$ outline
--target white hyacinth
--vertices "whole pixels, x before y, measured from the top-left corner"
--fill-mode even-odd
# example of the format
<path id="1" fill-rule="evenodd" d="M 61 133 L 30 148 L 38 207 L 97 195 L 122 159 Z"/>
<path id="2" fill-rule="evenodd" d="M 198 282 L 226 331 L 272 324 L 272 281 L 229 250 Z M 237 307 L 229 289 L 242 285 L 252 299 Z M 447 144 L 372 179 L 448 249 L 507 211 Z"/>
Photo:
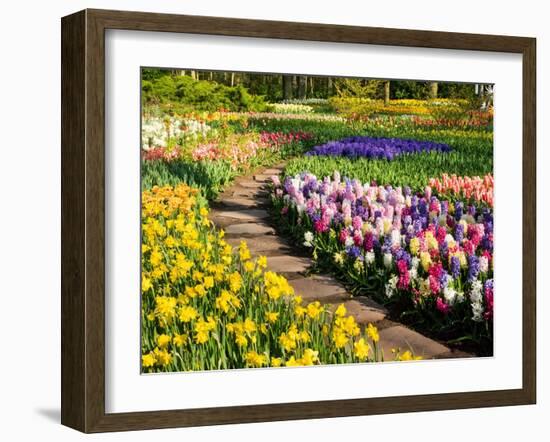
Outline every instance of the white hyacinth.
<path id="1" fill-rule="evenodd" d="M 385 253 L 383 257 L 383 261 L 384 265 L 387 269 L 390 269 L 392 265 L 393 257 L 391 253 Z"/>
<path id="2" fill-rule="evenodd" d="M 366 251 L 365 260 L 368 265 L 371 265 L 375 260 L 375 253 L 371 251 L 367 252 Z"/>
<path id="3" fill-rule="evenodd" d="M 398 229 L 394 229 L 391 231 L 391 235 L 392 245 L 395 246 L 400 246 L 401 244 L 401 238 L 402 238 L 399 230 Z"/>
<path id="4" fill-rule="evenodd" d="M 480 269 L 481 272 L 485 273 L 488 271 L 489 267 L 489 262 L 487 257 L 483 256 L 482 255 L 479 259 L 479 263 Z"/>
<path id="5" fill-rule="evenodd" d="M 469 294 L 470 300 L 473 303 L 481 303 L 482 299 L 482 290 L 483 286 L 481 282 L 477 279 L 473 281 L 471 285 L 471 289 Z"/>
<path id="6" fill-rule="evenodd" d="M 471 303 L 472 313 L 472 319 L 477 322 L 479 322 L 483 320 L 483 315 L 482 317 L 483 311 L 483 307 L 481 303 L 482 302 L 473 302 Z"/>
<path id="7" fill-rule="evenodd" d="M 303 245 L 307 247 L 312 247 L 312 243 L 314 239 L 314 236 L 312 232 L 308 231 L 304 234 L 304 241 Z"/>
<path id="8" fill-rule="evenodd" d="M 395 293 L 398 280 L 398 276 L 394 275 L 385 286 L 386 296 L 390 299 Z"/>
<path id="9" fill-rule="evenodd" d="M 448 286 L 443 289 L 443 295 L 445 300 L 448 304 L 453 305 L 455 302 L 457 294 L 456 290 L 453 288 Z"/>

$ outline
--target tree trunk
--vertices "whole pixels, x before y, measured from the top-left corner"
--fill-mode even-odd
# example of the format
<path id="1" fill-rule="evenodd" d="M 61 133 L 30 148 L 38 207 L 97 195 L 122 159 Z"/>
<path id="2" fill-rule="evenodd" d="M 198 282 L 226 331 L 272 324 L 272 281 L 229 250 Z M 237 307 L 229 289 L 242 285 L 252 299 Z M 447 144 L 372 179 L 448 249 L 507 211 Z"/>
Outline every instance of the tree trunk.
<path id="1" fill-rule="evenodd" d="M 333 82 L 332 77 L 327 77 L 327 96 L 330 97 L 332 96 L 333 92 Z"/>
<path id="2" fill-rule="evenodd" d="M 231 74 L 231 87 L 233 87 L 235 82 L 235 74 L 233 71 Z"/>
<path id="3" fill-rule="evenodd" d="M 384 82 L 384 105 L 387 106 L 389 105 L 390 99 L 390 82 L 389 80 Z"/>
<path id="4" fill-rule="evenodd" d="M 436 82 L 430 82 L 428 86 L 429 86 L 429 98 L 435 99 L 438 95 L 438 83 Z"/>
<path id="5" fill-rule="evenodd" d="M 292 93 L 292 85 L 293 81 L 292 76 L 284 75 L 283 76 L 283 98 L 286 100 L 292 99 L 293 94 Z"/>
<path id="6" fill-rule="evenodd" d="M 307 98 L 306 97 L 307 79 L 307 77 L 305 76 L 298 76 L 298 98 L 303 99 Z"/>

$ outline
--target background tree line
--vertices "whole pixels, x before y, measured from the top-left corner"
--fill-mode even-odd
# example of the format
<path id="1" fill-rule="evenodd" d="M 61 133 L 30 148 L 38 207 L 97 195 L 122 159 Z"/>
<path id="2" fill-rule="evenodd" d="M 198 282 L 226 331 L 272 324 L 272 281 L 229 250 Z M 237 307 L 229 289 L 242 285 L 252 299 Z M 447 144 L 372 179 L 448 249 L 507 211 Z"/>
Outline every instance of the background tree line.
<path id="1" fill-rule="evenodd" d="M 194 80 L 202 80 L 233 88 L 240 86 L 247 90 L 249 94 L 263 96 L 267 102 L 278 102 L 284 100 L 316 98 L 326 99 L 336 95 L 389 100 L 394 99 L 458 98 L 473 99 L 480 95 L 486 88 L 469 83 L 427 82 L 408 80 L 387 80 L 291 75 L 212 71 L 186 70 L 173 70 L 148 68 L 142 70 L 142 79 L 146 87 L 149 82 L 156 82 L 163 77 L 177 78 L 183 76 L 189 77 Z"/>

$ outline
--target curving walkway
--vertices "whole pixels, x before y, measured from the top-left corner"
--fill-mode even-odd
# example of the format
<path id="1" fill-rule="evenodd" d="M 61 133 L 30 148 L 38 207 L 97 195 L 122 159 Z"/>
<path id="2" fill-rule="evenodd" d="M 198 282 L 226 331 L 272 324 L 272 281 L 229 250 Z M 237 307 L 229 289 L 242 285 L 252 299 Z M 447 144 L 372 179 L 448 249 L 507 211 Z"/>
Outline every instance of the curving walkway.
<path id="1" fill-rule="evenodd" d="M 467 357 L 472 355 L 453 350 L 398 323 L 387 319 L 388 310 L 366 297 L 352 297 L 336 279 L 329 275 L 308 275 L 308 269 L 312 263 L 311 259 L 303 255 L 285 239 L 278 236 L 274 227 L 270 223 L 270 217 L 267 209 L 270 203 L 268 191 L 264 189 L 272 176 L 281 174 L 284 164 L 261 170 L 259 173 L 239 178 L 212 203 L 210 217 L 216 226 L 225 229 L 227 242 L 236 247 L 245 238 L 252 255 L 266 255 L 269 269 L 284 275 L 295 290 L 307 302 L 318 300 L 323 304 L 328 304 L 333 311 L 339 303 L 344 303 L 349 314 L 353 315 L 358 324 L 363 328 L 370 322 L 379 327 L 380 343 L 386 359 L 392 359 L 392 348 L 399 348 L 403 351 L 409 349 L 416 355 L 429 359 L 434 358 Z"/>

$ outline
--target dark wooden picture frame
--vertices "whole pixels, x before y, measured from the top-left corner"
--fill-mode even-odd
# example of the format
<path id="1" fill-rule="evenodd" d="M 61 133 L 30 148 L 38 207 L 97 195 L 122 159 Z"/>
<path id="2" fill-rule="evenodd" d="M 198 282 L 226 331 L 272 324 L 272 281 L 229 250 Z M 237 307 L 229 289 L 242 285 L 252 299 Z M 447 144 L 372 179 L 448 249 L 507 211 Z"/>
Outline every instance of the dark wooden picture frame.
<path id="1" fill-rule="evenodd" d="M 62 424 L 86 432 L 96 432 L 316 418 L 529 404 L 536 402 L 536 69 L 536 42 L 533 38 L 299 23 L 99 10 L 84 10 L 62 19 L 62 305 Z M 523 352 L 522 357 L 523 383 L 520 389 L 292 403 L 108 414 L 105 409 L 105 162 L 105 29 L 153 31 L 383 45 L 410 47 L 521 53 L 523 66 L 523 282 Z"/>

